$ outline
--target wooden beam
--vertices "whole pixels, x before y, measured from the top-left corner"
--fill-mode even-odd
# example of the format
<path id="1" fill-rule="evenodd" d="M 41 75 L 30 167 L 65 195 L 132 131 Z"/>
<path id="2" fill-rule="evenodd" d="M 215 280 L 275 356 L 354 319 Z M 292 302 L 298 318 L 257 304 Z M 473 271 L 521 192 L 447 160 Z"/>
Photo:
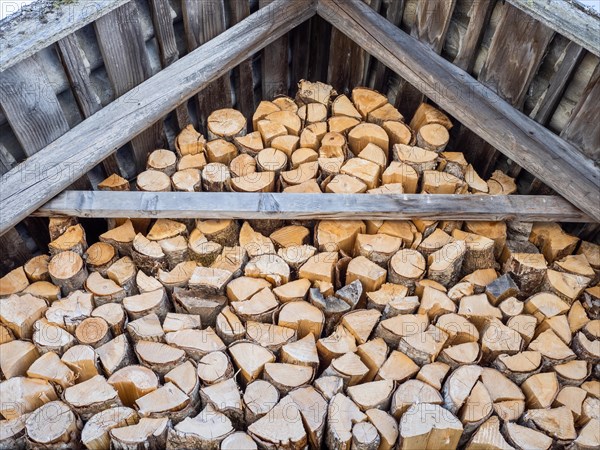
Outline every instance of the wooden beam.
<path id="1" fill-rule="evenodd" d="M 113 218 L 118 217 L 145 218 L 264 219 L 369 219 L 402 220 L 415 218 L 441 220 L 466 220 L 495 221 L 506 220 L 588 222 L 592 220 L 560 197 L 554 196 L 532 196 L 440 195 L 409 194 L 399 195 L 339 194 L 236 193 L 219 193 L 151 192 L 129 191 L 118 192 L 102 191 L 65 191 L 33 214 L 39 216 L 67 215 L 71 216 Z"/>
<path id="2" fill-rule="evenodd" d="M 41 22 L 39 11 L 33 11 L 11 20 L 2 26 L 2 32 L 0 36 L 0 71 L 3 71 L 19 62 L 24 60 L 61 39 L 130 1 L 131 0 L 77 0 L 65 2 L 54 2 L 57 6 L 51 11 L 44 14 L 44 23 Z"/>
<path id="3" fill-rule="evenodd" d="M 475 80 L 469 75 L 432 51 L 424 44 L 395 27 L 358 0 L 320 0 L 317 9 L 318 14 L 349 35 L 361 46 L 399 75 L 415 86 L 430 93 L 436 103 L 463 124 L 514 161 L 550 186 L 572 203 L 600 222 L 600 170 L 575 147 L 515 109 L 491 90 Z"/>
<path id="4" fill-rule="evenodd" d="M 76 176 L 85 173 L 135 136 L 157 121 L 219 77 L 253 54 L 314 15 L 316 9 L 312 0 L 300 0 L 292 2 L 278 0 L 213 39 L 122 96 L 56 140 L 12 170 L 3 177 L 0 192 L 0 234 L 2 234 L 40 206 L 69 186 L 73 179 L 70 169 L 77 168 Z"/>
<path id="5" fill-rule="evenodd" d="M 575 1 L 553 0 L 532 1 L 530 0 L 507 0 L 508 2 L 517 7 L 560 34 L 575 42 L 597 56 L 600 56 L 600 22 L 597 14 L 585 9 Z"/>

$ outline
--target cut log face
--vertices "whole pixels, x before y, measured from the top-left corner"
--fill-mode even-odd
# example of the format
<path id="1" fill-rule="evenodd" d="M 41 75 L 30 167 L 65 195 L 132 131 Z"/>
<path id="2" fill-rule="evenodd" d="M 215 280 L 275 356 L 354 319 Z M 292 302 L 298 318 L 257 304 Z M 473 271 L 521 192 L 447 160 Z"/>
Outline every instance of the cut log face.
<path id="1" fill-rule="evenodd" d="M 301 449 L 307 446 L 308 440 L 302 421 L 302 417 L 299 408 L 290 396 L 286 396 L 278 402 L 268 414 L 259 419 L 248 427 L 248 433 L 256 440 L 263 445 L 273 445 L 276 447 L 286 447 L 292 449 Z"/>
<path id="2" fill-rule="evenodd" d="M 157 375 L 150 369 L 146 367 L 138 365 L 132 365 L 122 368 L 111 375 L 107 382 L 117 391 L 120 398 L 124 405 L 130 407 L 134 406 L 136 400 L 157 389 L 159 385 L 159 381 Z"/>
<path id="3" fill-rule="evenodd" d="M 83 420 L 87 420 L 95 414 L 105 409 L 118 406 L 121 406 L 121 401 L 116 390 L 100 375 L 98 375 L 88 380 L 77 384 L 68 388 L 64 391 L 64 400 Z"/>
<path id="4" fill-rule="evenodd" d="M 81 441 L 88 449 L 98 449 L 110 447 L 110 431 L 115 428 L 120 428 L 136 424 L 139 420 L 138 414 L 132 409 L 128 407 L 117 407 L 105 410 L 93 416 L 85 425 L 81 433 Z"/>

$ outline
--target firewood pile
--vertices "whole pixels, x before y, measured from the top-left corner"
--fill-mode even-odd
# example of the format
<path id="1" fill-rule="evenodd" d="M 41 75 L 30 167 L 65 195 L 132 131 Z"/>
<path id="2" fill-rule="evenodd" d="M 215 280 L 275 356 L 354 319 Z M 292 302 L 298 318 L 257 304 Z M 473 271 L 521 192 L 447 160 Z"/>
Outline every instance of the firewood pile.
<path id="1" fill-rule="evenodd" d="M 38 255 L 0 280 L 0 449 L 24 448 L 153 449 L 428 449 L 593 449 L 600 447 L 600 246 L 565 233 L 557 223 L 341 220 L 228 220 L 110 219 L 98 242 L 88 242 L 85 229 L 75 218 L 50 218 L 49 255 Z M 325 84 L 301 81 L 296 100 L 284 97 L 260 103 L 249 134 L 245 119 L 235 110 L 217 110 L 208 118 L 208 141 L 190 125 L 177 137 L 174 151 L 159 149 L 149 155 L 146 171 L 138 175 L 135 188 L 146 191 L 196 191 L 378 193 L 441 193 L 508 194 L 517 191 L 513 180 L 499 171 L 484 182 L 460 153 L 446 151 L 451 123 L 443 113 L 423 103 L 409 124 L 378 92 L 358 87 L 348 99 Z M 130 190 L 129 182 L 114 174 L 98 185 L 101 190 Z"/>
<path id="2" fill-rule="evenodd" d="M 453 124 L 445 114 L 432 106 L 423 102 L 409 124 L 385 96 L 373 90 L 360 87 L 353 90 L 350 98 L 336 93 L 330 85 L 301 80 L 296 98 L 282 97 L 260 103 L 252 119 L 252 132 L 248 132 L 246 117 L 234 109 L 216 110 L 207 119 L 208 140 L 190 125 L 177 136 L 174 144 L 176 152 L 159 148 L 148 157 L 147 170 L 138 175 L 136 186 L 140 191 L 210 191 L 320 193 L 366 193 L 493 194 L 511 194 L 517 192 L 514 180 L 500 171 L 494 172 L 488 181 L 483 180 L 460 152 L 445 151 Z M 129 182 L 114 174 L 98 186 L 101 190 L 129 190 Z"/>
<path id="3" fill-rule="evenodd" d="M 124 219 L 88 247 L 84 228 L 73 219 L 50 219 L 50 255 L 38 255 L 0 280 L 0 373 L 0 448 L 76 448 L 80 442 L 88 449 L 188 448 L 243 449 L 249 448 L 468 449 L 598 448 L 600 423 L 600 286 L 600 247 L 568 235 L 558 225 L 496 222 L 320 221 L 313 223 L 283 223 L 264 235 L 271 223 L 218 220 L 134 222 Z"/>

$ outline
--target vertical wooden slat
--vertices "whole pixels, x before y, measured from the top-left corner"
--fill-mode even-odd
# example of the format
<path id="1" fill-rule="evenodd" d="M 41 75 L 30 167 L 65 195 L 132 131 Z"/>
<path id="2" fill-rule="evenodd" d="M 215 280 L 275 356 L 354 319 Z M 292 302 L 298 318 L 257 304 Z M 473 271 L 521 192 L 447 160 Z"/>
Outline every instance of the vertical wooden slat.
<path id="1" fill-rule="evenodd" d="M 263 49 L 261 57 L 262 75 L 262 99 L 271 99 L 279 95 L 288 95 L 288 82 L 289 72 L 288 55 L 289 39 L 288 35 L 285 35 Z M 264 8 L 275 0 L 259 0 L 259 7 Z"/>
<path id="2" fill-rule="evenodd" d="M 585 155 L 596 161 L 600 159 L 600 68 L 598 63 L 585 89 L 581 98 L 574 109 L 566 125 L 561 133 L 561 137 L 579 147 Z"/>
<path id="3" fill-rule="evenodd" d="M 162 68 L 167 67 L 179 59 L 179 54 L 176 42 L 175 32 L 173 27 L 172 10 L 168 0 L 150 0 L 149 3 L 152 15 L 154 25 L 155 33 L 159 48 L 159 52 Z M 175 109 L 178 127 L 182 129 L 190 123 L 189 113 L 187 107 L 187 102 Z"/>
<path id="4" fill-rule="evenodd" d="M 497 0 L 473 0 L 467 14 L 469 18 L 467 28 L 462 39 L 456 56 L 453 63 L 470 74 L 476 59 L 478 49 L 486 27 L 489 21 L 490 16 Z"/>
<path id="5" fill-rule="evenodd" d="M 254 80 L 252 70 L 252 59 L 249 58 L 238 65 L 234 70 L 234 74 L 236 81 L 235 89 L 238 108 L 246 118 L 250 125 L 251 119 L 256 106 L 254 95 Z M 230 17 L 230 27 L 240 22 L 250 15 L 250 8 L 248 0 L 229 0 L 228 2 Z"/>
<path id="6" fill-rule="evenodd" d="M 341 31 L 334 27 L 331 33 L 331 42 L 329 52 L 329 63 L 327 77 L 328 83 L 341 93 L 348 93 L 355 87 L 365 84 L 365 78 L 369 65 L 370 57 L 367 52 L 355 43 Z M 372 8 L 377 11 L 380 5 L 380 0 L 361 0 Z"/>
<path id="7" fill-rule="evenodd" d="M 107 72 L 116 98 L 133 89 L 151 76 L 150 64 L 143 37 L 139 24 L 140 19 L 135 1 L 130 2 L 95 21 L 95 27 L 99 45 Z M 144 170 L 148 153 L 163 146 L 163 132 L 162 121 L 159 121 L 131 140 L 138 173 Z"/>
<path id="8" fill-rule="evenodd" d="M 554 33 L 553 31 L 530 17 L 525 13 L 505 2 L 502 7 L 499 23 L 491 43 L 486 60 L 480 72 L 478 79 L 481 83 L 489 87 L 513 106 L 518 109 L 522 108 L 527 90 L 539 67 Z M 480 175 L 485 178 L 489 176 L 495 167 L 500 153 L 468 130 L 464 130 L 459 141 L 467 159 L 474 162 L 474 166 Z"/>
<path id="9" fill-rule="evenodd" d="M 297 89 L 297 84 L 301 79 L 305 79 L 308 77 L 309 69 L 309 62 L 311 50 L 309 47 L 309 42 L 311 31 L 311 22 L 307 21 L 297 27 L 289 33 L 290 37 L 291 59 L 290 75 L 291 79 L 290 92 L 290 96 L 295 96 Z"/>
<path id="10" fill-rule="evenodd" d="M 88 118 L 100 110 L 102 106 L 100 99 L 94 90 L 91 82 L 89 64 L 85 55 L 79 44 L 75 32 L 58 41 L 56 45 L 57 52 L 64 68 L 72 89 L 73 94 L 79 109 L 84 118 Z M 115 153 L 104 160 L 102 164 L 107 176 L 114 173 L 121 174 Z"/>
<path id="11" fill-rule="evenodd" d="M 416 15 L 415 21 L 411 29 L 411 35 L 415 37 L 427 45 L 435 52 L 439 54 L 442 49 L 446 35 L 455 6 L 457 0 L 418 0 Z M 425 97 L 419 89 L 406 82 L 403 82 L 396 101 L 396 106 L 399 110 L 406 118 L 410 118 Z M 435 93 L 432 93 L 428 96 L 433 97 Z"/>
<path id="12" fill-rule="evenodd" d="M 309 58 L 308 79 L 314 81 L 323 81 L 327 80 L 328 66 L 331 36 L 333 31 L 331 24 L 318 15 L 314 15 L 310 20 L 311 26 L 311 32 L 309 42 L 310 53 Z"/>
<path id="13" fill-rule="evenodd" d="M 27 156 L 31 156 L 61 136 L 69 130 L 69 126 L 54 90 L 46 75 L 34 58 L 28 58 L 4 71 L 0 80 L 0 103 L 4 113 L 11 127 Z M 41 221 L 36 218 L 27 218 L 25 223 L 30 234 L 40 248 L 44 249 L 48 242 L 48 233 L 45 221 Z M 88 176 L 84 176 L 73 181 L 71 187 L 75 189 L 91 189 Z M 52 169 L 59 176 L 72 177 L 78 170 L 74 167 L 56 167 Z M 24 176 L 37 176 L 36 171 L 46 171 L 51 169 L 46 167 L 32 167 Z"/>
<path id="14" fill-rule="evenodd" d="M 385 18 L 393 24 L 399 27 L 402 19 L 402 13 L 403 15 L 405 0 L 384 0 L 383 2 L 386 7 L 386 11 Z M 375 90 L 384 91 L 390 75 L 391 73 L 383 63 L 377 61 L 373 71 L 373 77 L 371 85 Z"/>
<path id="15" fill-rule="evenodd" d="M 183 9 L 184 22 L 188 51 L 192 51 L 226 30 L 224 5 L 222 0 L 183 0 Z M 198 113 L 199 129 L 205 132 L 205 126 L 208 115 L 215 109 L 228 108 L 232 106 L 230 77 L 229 73 L 216 80 L 198 94 Z"/>
<path id="16" fill-rule="evenodd" d="M 0 251 L 2 255 L 0 258 L 0 276 L 2 276 L 11 270 L 25 263 L 32 255 L 16 228 L 12 228 L 5 234 L 0 237 Z M 4 146 L 0 144 L 0 175 L 2 175 L 16 165 L 16 161 Z"/>

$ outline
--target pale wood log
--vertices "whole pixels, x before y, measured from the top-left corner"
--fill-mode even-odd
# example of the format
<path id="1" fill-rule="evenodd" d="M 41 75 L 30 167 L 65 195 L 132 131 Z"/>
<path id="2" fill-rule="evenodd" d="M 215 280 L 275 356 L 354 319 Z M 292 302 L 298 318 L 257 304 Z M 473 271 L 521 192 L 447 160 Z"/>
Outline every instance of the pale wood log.
<path id="1" fill-rule="evenodd" d="M 243 396 L 244 411 L 245 421 L 248 426 L 267 414 L 271 411 L 274 406 L 279 402 L 279 393 L 275 387 L 267 381 L 258 379 L 258 380 L 253 381 L 247 385 Z"/>
<path id="2" fill-rule="evenodd" d="M 322 311 L 316 307 L 308 303 L 302 302 L 289 302 L 284 304 L 280 310 L 277 325 L 284 326 L 296 330 L 299 340 L 311 332 L 316 338 L 320 337 L 325 323 L 325 317 Z"/>
<path id="3" fill-rule="evenodd" d="M 245 384 L 252 382 L 261 376 L 265 364 L 276 361 L 273 353 L 260 345 L 254 343 L 242 341 L 238 341 L 229 347 L 229 352 L 235 365 L 240 371 L 243 380 Z"/>
<path id="4" fill-rule="evenodd" d="M 352 426 L 354 424 L 366 421 L 367 416 L 361 412 L 352 400 L 342 394 L 338 393 L 332 399 L 329 405 L 327 422 L 328 426 L 326 434 L 326 443 L 329 448 L 349 448 L 352 438 Z"/>
<path id="5" fill-rule="evenodd" d="M 184 169 L 180 169 L 171 176 L 172 184 L 176 191 L 191 192 L 197 192 L 201 190 L 201 170 L 194 168 L 188 168 Z"/>
<path id="6" fill-rule="evenodd" d="M 188 357 L 197 362 L 208 353 L 215 351 L 224 351 L 226 347 L 224 343 L 210 326 L 202 330 L 194 329 L 186 329 L 174 332 L 166 333 L 165 338 L 166 343 L 174 347 L 184 350 Z"/>
<path id="7" fill-rule="evenodd" d="M 80 255 L 71 251 L 63 251 L 53 256 L 48 265 L 48 270 L 53 283 L 61 288 L 63 295 L 67 295 L 73 291 L 82 288 L 88 275 L 87 270 Z"/>
<path id="8" fill-rule="evenodd" d="M 23 267 L 25 273 L 30 282 L 45 281 L 50 281 L 48 270 L 48 265 L 50 258 L 48 255 L 40 255 L 34 257 L 27 261 Z M 4 288 L 5 284 L 4 284 L 6 280 L 3 276 L 2 287 Z M 20 273 L 19 271 L 14 274 Z M 1 295 L 5 295 L 4 293 Z"/>
<path id="9" fill-rule="evenodd" d="M 224 164 L 216 162 L 207 164 L 202 171 L 202 187 L 204 191 L 219 192 L 229 191 L 231 175 L 228 167 Z"/>
<path id="10" fill-rule="evenodd" d="M 399 449 L 419 448 L 430 449 L 452 449 L 457 447 L 463 431 L 463 427 L 459 419 L 452 414 L 446 412 L 438 405 L 422 403 L 411 406 L 401 419 L 399 425 L 400 434 L 399 439 Z"/>
<path id="11" fill-rule="evenodd" d="M 389 260 L 389 266 L 388 281 L 393 283 L 400 284 L 407 286 L 410 293 L 414 288 L 415 282 L 421 279 L 425 275 L 426 264 L 425 260 L 421 254 L 415 250 L 405 249 L 401 249 Z"/>
<path id="12" fill-rule="evenodd" d="M 121 400 L 126 407 L 133 407 L 136 400 L 157 389 L 159 385 L 159 380 L 156 374 L 149 368 L 139 365 L 130 365 L 120 369 L 111 375 L 107 381 L 118 393 Z"/>
<path id="13" fill-rule="evenodd" d="M 533 428 L 538 429 L 559 442 L 570 441 L 575 439 L 577 435 L 574 425 L 573 416 L 570 410 L 566 407 L 559 407 L 550 409 L 531 409 L 527 411 L 523 417 L 523 422 Z"/>
<path id="14" fill-rule="evenodd" d="M 135 344 L 134 351 L 140 363 L 159 374 L 164 375 L 185 360 L 186 354 L 184 350 L 170 345 L 149 341 L 140 341 Z"/>
<path id="15" fill-rule="evenodd" d="M 61 360 L 76 374 L 77 380 L 80 383 L 88 380 L 98 375 L 100 371 L 97 361 L 97 356 L 95 351 L 91 346 L 75 345 L 68 350 L 62 355 Z"/>
<path id="16" fill-rule="evenodd" d="M 132 249 L 133 241 L 136 235 L 133 225 L 131 220 L 127 220 L 123 224 L 112 229 L 99 236 L 100 241 L 108 243 L 114 246 L 118 251 L 121 256 L 130 256 Z"/>
<path id="17" fill-rule="evenodd" d="M 234 144 L 223 139 L 216 139 L 208 142 L 206 146 L 206 152 L 208 163 L 220 163 L 228 166 L 231 162 L 238 154 L 238 149 Z"/>
<path id="18" fill-rule="evenodd" d="M 97 354 L 103 370 L 106 376 L 110 376 L 119 369 L 137 362 L 132 349 L 125 335 L 123 333 L 95 350 Z"/>
<path id="19" fill-rule="evenodd" d="M 62 234 L 48 244 L 50 255 L 54 256 L 59 253 L 65 251 L 70 251 L 78 254 L 82 256 L 87 248 L 87 244 L 85 231 L 80 224 L 76 224 L 67 228 Z"/>
<path id="20" fill-rule="evenodd" d="M 257 450 L 257 444 L 249 435 L 244 432 L 240 432 L 238 431 L 226 437 L 221 443 L 221 450 Z"/>
<path id="21" fill-rule="evenodd" d="M 84 420 L 88 420 L 93 415 L 105 409 L 117 406 L 121 406 L 121 401 L 116 390 L 111 385 L 107 383 L 106 379 L 99 374 L 94 377 L 65 389 L 63 397 L 65 402 Z"/>
<path id="22" fill-rule="evenodd" d="M 111 279 L 104 278 L 99 272 L 92 272 L 87 278 L 84 285 L 85 289 L 93 295 L 94 299 L 94 303 L 98 306 L 108 303 L 122 303 L 122 302 L 126 295 L 126 291 L 121 286 Z"/>
<path id="23" fill-rule="evenodd" d="M 263 446 L 272 446 L 279 447 L 284 446 L 290 449 L 301 449 L 306 447 L 308 442 L 308 438 L 302 422 L 302 417 L 298 407 L 289 395 L 279 401 L 273 408 L 268 415 L 262 417 L 248 427 L 248 433 Z"/>
<path id="24" fill-rule="evenodd" d="M 55 352 L 61 355 L 74 345 L 76 344 L 76 340 L 74 336 L 60 327 L 50 323 L 45 319 L 40 319 L 34 323 L 34 330 L 32 340 L 38 350 L 42 354 L 48 352 Z M 13 341 L 7 345 L 9 345 L 18 341 Z"/>
<path id="25" fill-rule="evenodd" d="M 110 447 L 110 430 L 117 428 L 133 425 L 138 422 L 139 418 L 137 413 L 132 409 L 128 407 L 117 407 L 105 410 L 91 417 L 86 423 L 81 432 L 81 441 L 89 450 L 102 450 Z"/>
<path id="26" fill-rule="evenodd" d="M 111 429 L 110 434 L 112 447 L 118 450 L 131 450 L 136 449 L 143 445 L 151 450 L 155 450 L 165 448 L 168 432 L 171 424 L 168 418 L 141 418 L 137 424 Z"/>
<path id="27" fill-rule="evenodd" d="M 188 396 L 173 383 L 167 382 L 162 386 L 155 390 L 139 398 L 135 402 L 135 406 L 141 416 L 145 417 L 156 418 L 164 417 L 168 418 L 175 424 L 179 423 L 194 412 L 194 405 L 192 405 Z"/>
<path id="28" fill-rule="evenodd" d="M 232 377 L 233 375 L 233 366 L 228 356 L 223 352 L 217 351 L 215 352 L 211 352 L 201 358 L 198 362 L 197 374 L 201 381 L 207 385 L 211 385 Z"/>
<path id="29" fill-rule="evenodd" d="M 68 405 L 61 401 L 52 401 L 42 406 L 29 415 L 25 423 L 25 427 L 27 436 L 28 447 L 33 449 L 40 448 L 55 448 L 57 449 L 70 448 L 77 445 L 80 438 L 80 433 L 83 426 L 79 417 L 70 409 Z"/>
<path id="30" fill-rule="evenodd" d="M 177 171 L 185 171 L 189 169 L 193 169 L 202 170 L 207 163 L 205 153 L 200 153 L 196 154 L 190 154 L 182 156 L 179 160 L 177 166 Z"/>

